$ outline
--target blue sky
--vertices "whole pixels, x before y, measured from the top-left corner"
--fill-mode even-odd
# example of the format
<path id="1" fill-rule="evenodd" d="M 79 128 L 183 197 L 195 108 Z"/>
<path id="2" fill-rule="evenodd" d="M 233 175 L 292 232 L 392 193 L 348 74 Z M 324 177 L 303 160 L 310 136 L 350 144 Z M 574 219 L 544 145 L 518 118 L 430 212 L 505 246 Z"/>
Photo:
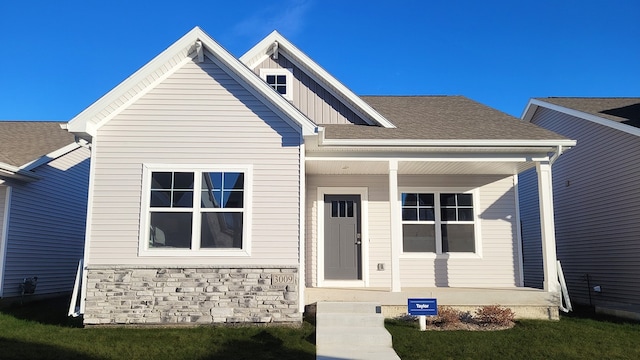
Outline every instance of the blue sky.
<path id="1" fill-rule="evenodd" d="M 0 120 L 69 120 L 130 75 L 195 26 L 199 26 L 234 55 L 238 57 L 273 30 L 278 31 L 358 95 L 463 95 L 518 117 L 531 97 L 562 96 L 640 96 L 640 0 L 596 0 L 486 1 L 460 0 L 437 1 L 317 0 L 168 1 L 164 0 L 1 1 L 0 9 Z"/>

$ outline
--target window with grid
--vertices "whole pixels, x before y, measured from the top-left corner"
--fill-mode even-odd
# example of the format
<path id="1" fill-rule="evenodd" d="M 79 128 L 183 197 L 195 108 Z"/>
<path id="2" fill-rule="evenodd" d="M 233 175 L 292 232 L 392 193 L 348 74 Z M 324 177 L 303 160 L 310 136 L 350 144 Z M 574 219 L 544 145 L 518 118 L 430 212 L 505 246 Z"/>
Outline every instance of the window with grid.
<path id="1" fill-rule="evenodd" d="M 422 252 L 427 253 L 438 253 L 475 252 L 475 226 L 473 200 L 473 194 L 469 193 L 410 192 L 403 192 L 401 196 L 403 243 L 403 252 L 410 253 Z"/>
<path id="2" fill-rule="evenodd" d="M 284 97 L 289 100 L 293 99 L 293 69 L 282 69 L 284 68 L 270 69 L 265 68 L 260 70 L 260 74 L 264 81 L 275 90 Z"/>
<path id="3" fill-rule="evenodd" d="M 246 198 L 245 183 L 245 172 L 239 171 L 150 171 L 148 222 L 149 226 L 148 249 L 168 248 L 193 250 L 210 249 L 244 249 L 244 231 Z"/>

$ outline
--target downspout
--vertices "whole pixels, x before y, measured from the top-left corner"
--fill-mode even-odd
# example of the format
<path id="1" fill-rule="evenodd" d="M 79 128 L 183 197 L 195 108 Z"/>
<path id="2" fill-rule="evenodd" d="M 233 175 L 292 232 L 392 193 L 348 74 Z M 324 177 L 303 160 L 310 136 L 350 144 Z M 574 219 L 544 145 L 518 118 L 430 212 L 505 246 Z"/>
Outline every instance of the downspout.
<path id="1" fill-rule="evenodd" d="M 557 149 L 553 156 L 550 158 L 549 163 L 551 166 L 558 158 L 558 157 L 562 155 L 564 151 L 564 149 L 562 145 L 558 145 L 557 148 Z"/>

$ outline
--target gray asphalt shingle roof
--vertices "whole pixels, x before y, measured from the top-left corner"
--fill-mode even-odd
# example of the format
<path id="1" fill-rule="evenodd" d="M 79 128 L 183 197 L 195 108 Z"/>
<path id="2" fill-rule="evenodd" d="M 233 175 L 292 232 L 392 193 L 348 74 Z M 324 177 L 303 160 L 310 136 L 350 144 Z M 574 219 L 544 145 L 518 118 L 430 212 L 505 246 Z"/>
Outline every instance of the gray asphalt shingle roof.
<path id="1" fill-rule="evenodd" d="M 607 98 L 550 97 L 546 98 L 536 98 L 538 100 L 583 112 L 621 123 L 640 128 L 640 97 Z"/>
<path id="2" fill-rule="evenodd" d="M 397 129 L 389 129 L 376 126 L 340 125 L 325 125 L 325 137 L 329 139 L 396 139 L 453 140 L 457 139 L 470 140 L 546 140 L 567 139 L 555 133 L 524 121 L 462 96 L 361 96 L 362 99 L 395 125 Z"/>
<path id="3" fill-rule="evenodd" d="M 7 121 L 0 121 L 0 162 L 18 167 L 37 159 L 44 155 L 64 147 L 74 142 L 74 135 L 60 128 L 60 123 L 56 122 Z"/>

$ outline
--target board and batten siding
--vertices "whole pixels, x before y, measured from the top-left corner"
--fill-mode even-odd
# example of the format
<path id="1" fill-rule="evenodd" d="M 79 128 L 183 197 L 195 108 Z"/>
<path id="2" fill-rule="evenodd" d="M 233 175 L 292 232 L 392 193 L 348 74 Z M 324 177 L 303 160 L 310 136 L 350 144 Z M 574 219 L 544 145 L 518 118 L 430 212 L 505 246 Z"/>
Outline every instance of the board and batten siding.
<path id="1" fill-rule="evenodd" d="M 5 265 L 4 288 L 3 297 L 19 296 L 21 292 L 20 285 L 24 278 L 38 276 L 38 281 L 35 294 L 39 295 L 71 291 L 74 284 L 78 261 L 83 257 L 89 171 L 89 150 L 85 148 L 78 148 L 33 170 L 41 179 L 32 183 L 12 185 L 11 204 L 9 212 Z"/>
<path id="2" fill-rule="evenodd" d="M 299 258 L 299 223 L 300 129 L 293 128 L 207 57 L 204 63 L 189 62 L 155 87 L 99 129 L 94 149 L 94 179 L 91 236 L 89 263 L 93 265 L 187 266 L 206 265 L 297 265 Z M 244 185 L 252 187 L 251 256 L 234 257 L 204 256 L 174 257 L 138 256 L 139 228 L 145 222 L 141 217 L 141 201 L 143 164 L 186 164 L 198 166 L 251 165 L 253 169 L 253 182 Z"/>
<path id="3" fill-rule="evenodd" d="M 640 137 L 583 119 L 540 107 L 532 118 L 531 123 L 551 130 L 566 137 L 577 140 L 576 146 L 561 156 L 553 166 L 553 178 L 557 255 L 562 264 L 571 300 L 588 305 L 590 294 L 592 304 L 601 306 L 621 304 L 640 305 L 640 220 L 640 188 L 637 183 L 640 178 Z M 595 293 L 589 287 L 585 278 L 588 273 L 591 287 L 600 285 L 603 292 Z"/>
<path id="4" fill-rule="evenodd" d="M 344 103 L 334 96 L 321 85 L 315 81 L 281 54 L 276 61 L 270 56 L 255 68 L 254 71 L 259 76 L 261 69 L 293 69 L 293 104 L 297 108 L 310 119 L 317 124 L 365 124 L 367 123 L 344 104 Z"/>
<path id="5" fill-rule="evenodd" d="M 478 215 L 480 219 L 482 258 L 453 258 L 445 262 L 433 259 L 413 257 L 409 254 L 403 254 L 400 259 L 401 285 L 405 287 L 429 287 L 440 286 L 463 287 L 517 287 L 520 280 L 516 220 L 516 200 L 514 188 L 513 177 L 502 178 L 498 176 L 420 175 L 398 175 L 398 187 L 463 188 L 470 190 L 478 188 L 480 209 Z M 307 283 L 317 287 L 317 218 L 317 187 L 367 187 L 369 196 L 369 269 L 369 287 L 391 287 L 390 207 L 387 175 L 352 175 L 348 176 L 328 175 L 308 175 L 307 182 L 307 254 Z M 377 271 L 377 263 L 386 264 L 383 271 Z M 436 281 L 436 272 L 439 279 L 444 281 Z"/>

